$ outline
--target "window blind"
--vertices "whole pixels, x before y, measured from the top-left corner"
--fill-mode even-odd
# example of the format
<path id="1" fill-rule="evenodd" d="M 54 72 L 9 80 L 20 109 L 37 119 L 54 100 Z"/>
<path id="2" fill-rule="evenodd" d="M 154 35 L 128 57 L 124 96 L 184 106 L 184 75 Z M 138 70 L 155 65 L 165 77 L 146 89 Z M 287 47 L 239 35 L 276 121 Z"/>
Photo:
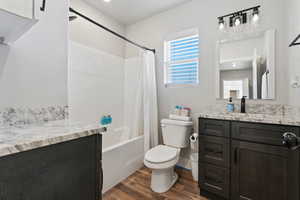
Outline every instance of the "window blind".
<path id="1" fill-rule="evenodd" d="M 199 78 L 198 72 L 199 64 L 199 39 L 198 35 L 192 35 L 192 36 L 180 38 L 178 39 L 166 42 L 166 48 L 165 46 L 166 56 L 165 60 L 166 70 L 166 84 L 198 84 Z"/>

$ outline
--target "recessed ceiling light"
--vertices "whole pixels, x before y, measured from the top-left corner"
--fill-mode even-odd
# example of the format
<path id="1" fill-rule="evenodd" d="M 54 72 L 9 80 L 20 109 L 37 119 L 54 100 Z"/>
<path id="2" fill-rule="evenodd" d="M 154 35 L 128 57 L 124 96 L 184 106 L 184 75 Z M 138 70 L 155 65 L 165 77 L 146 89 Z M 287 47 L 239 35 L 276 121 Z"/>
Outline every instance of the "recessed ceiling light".
<path id="1" fill-rule="evenodd" d="M 103 0 L 103 1 L 108 3 L 112 1 L 110 0 Z"/>

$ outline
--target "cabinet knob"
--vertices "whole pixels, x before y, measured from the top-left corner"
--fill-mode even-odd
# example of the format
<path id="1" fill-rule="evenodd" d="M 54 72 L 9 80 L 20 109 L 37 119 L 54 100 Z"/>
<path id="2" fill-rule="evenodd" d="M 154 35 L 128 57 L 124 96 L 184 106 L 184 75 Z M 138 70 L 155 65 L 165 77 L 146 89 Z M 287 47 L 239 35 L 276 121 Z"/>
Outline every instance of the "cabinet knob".
<path id="1" fill-rule="evenodd" d="M 283 134 L 282 139 L 282 144 L 292 150 L 296 150 L 296 149 L 300 148 L 300 137 L 296 137 L 298 136 L 294 133 L 290 132 L 287 132 Z"/>

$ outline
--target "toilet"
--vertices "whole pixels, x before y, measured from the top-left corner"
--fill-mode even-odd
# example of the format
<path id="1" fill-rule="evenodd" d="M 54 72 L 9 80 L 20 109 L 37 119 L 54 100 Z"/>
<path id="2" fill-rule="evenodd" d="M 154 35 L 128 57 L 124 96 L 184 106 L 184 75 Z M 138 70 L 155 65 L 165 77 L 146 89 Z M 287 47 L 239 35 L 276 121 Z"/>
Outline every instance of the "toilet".
<path id="1" fill-rule="evenodd" d="M 161 122 L 162 133 L 163 139 L 163 145 L 159 145 L 149 150 L 145 155 L 144 162 L 145 166 L 152 170 L 151 181 L 151 188 L 154 192 L 161 193 L 167 192 L 175 183 L 178 179 L 178 175 L 174 171 L 175 166 L 179 160 L 180 150 L 189 146 L 189 137 L 192 131 L 192 122 L 188 121 L 183 121 L 164 119 Z"/>

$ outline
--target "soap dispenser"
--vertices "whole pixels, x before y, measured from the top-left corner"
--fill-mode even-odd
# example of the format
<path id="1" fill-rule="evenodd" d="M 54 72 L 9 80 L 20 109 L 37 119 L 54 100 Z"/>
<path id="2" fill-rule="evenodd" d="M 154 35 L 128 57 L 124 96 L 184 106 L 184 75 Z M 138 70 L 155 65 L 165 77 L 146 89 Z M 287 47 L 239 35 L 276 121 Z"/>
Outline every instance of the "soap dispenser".
<path id="1" fill-rule="evenodd" d="M 229 103 L 227 105 L 227 112 L 234 112 L 234 103 L 232 101 L 232 97 L 229 98 Z"/>
<path id="2" fill-rule="evenodd" d="M 246 96 L 243 96 L 241 100 L 241 113 L 246 113 Z"/>

